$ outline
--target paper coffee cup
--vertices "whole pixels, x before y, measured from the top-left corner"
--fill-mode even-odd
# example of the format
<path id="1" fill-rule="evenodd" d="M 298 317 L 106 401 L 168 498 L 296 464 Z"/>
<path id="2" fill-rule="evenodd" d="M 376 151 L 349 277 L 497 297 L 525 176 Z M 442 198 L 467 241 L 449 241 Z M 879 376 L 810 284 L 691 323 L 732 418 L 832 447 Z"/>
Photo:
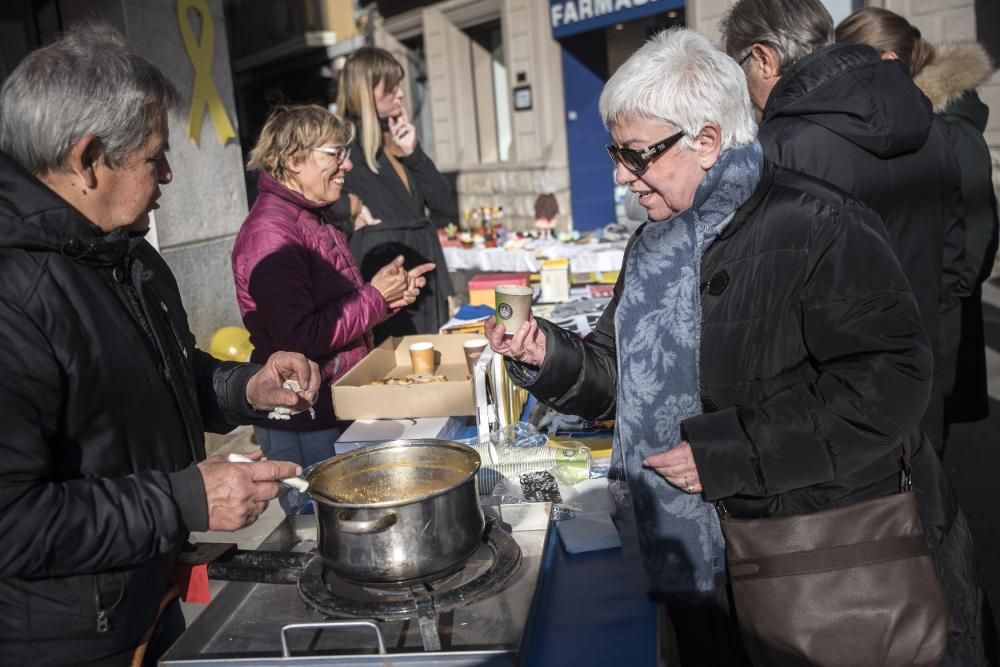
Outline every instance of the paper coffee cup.
<path id="1" fill-rule="evenodd" d="M 463 348 L 469 373 L 473 373 L 473 369 L 477 361 L 480 357 L 488 344 L 487 339 L 474 339 L 466 341 L 463 345 Z"/>
<path id="2" fill-rule="evenodd" d="M 432 342 L 420 342 L 409 345 L 409 350 L 411 361 L 412 371 L 416 374 L 433 374 L 434 368 L 434 347 Z"/>
<path id="3" fill-rule="evenodd" d="M 533 290 L 529 287 L 510 285 L 500 285 L 495 288 L 496 323 L 504 326 L 507 334 L 514 335 L 529 316 L 533 294 Z"/>

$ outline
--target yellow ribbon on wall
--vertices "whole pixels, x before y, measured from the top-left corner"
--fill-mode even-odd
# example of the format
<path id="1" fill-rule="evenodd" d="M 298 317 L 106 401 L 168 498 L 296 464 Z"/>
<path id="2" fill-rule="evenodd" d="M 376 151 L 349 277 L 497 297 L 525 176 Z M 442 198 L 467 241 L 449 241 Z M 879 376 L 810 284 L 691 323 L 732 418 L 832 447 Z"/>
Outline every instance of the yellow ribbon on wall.
<path id="1" fill-rule="evenodd" d="M 220 142 L 223 146 L 236 136 L 218 91 L 212 78 L 212 67 L 214 52 L 214 32 L 213 19 L 205 0 L 177 0 L 177 15 L 181 34 L 185 50 L 194 68 L 194 82 L 188 120 L 188 136 L 198 145 L 206 106 Z M 188 10 L 193 10 L 200 16 L 202 28 L 200 41 L 195 40 Z"/>

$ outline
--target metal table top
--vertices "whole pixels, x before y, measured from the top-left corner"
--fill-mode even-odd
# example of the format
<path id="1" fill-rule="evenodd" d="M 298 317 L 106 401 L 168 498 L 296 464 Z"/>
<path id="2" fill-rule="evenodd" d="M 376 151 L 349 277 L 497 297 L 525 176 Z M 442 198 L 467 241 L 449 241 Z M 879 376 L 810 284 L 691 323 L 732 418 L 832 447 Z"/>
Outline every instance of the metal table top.
<path id="1" fill-rule="evenodd" d="M 459 665 L 519 665 L 518 657 L 537 587 L 548 530 L 515 531 L 512 535 L 522 550 L 522 564 L 505 590 L 489 598 L 441 615 L 439 625 L 443 650 L 424 653 L 417 620 L 386 621 L 364 624 L 327 619 L 303 603 L 295 585 L 229 582 L 163 658 L 161 665 L 193 666 L 227 664 L 234 665 L 390 665 L 395 666 L 436 664 Z M 291 517 L 281 524 L 260 546 L 260 550 L 307 551 L 315 545 L 314 517 Z M 326 624 L 323 629 L 285 626 L 304 624 Z M 378 654 L 379 636 L 387 654 Z M 289 656 L 283 656 L 285 643 Z"/>

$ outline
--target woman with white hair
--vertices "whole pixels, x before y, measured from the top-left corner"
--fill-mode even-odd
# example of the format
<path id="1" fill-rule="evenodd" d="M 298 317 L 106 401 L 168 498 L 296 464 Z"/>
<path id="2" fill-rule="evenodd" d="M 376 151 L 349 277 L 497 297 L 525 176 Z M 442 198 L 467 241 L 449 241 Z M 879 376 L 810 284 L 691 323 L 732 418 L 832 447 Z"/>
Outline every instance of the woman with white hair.
<path id="1" fill-rule="evenodd" d="M 746 660 L 728 617 L 723 541 L 713 502 L 723 500 L 733 516 L 756 517 L 810 512 L 898 491 L 900 442 L 918 423 L 928 396 L 933 363 L 914 298 L 876 215 L 831 186 L 764 161 L 743 73 L 738 64 L 691 30 L 671 30 L 653 37 L 614 74 L 601 94 L 600 111 L 613 140 L 607 149 L 616 166 L 616 180 L 636 193 L 650 220 L 632 238 L 613 298 L 594 332 L 584 340 L 542 319 L 532 319 L 509 337 L 500 325 L 487 325 L 492 348 L 507 357 L 508 369 L 517 382 L 558 411 L 593 418 L 616 418 L 613 472 L 626 481 L 646 570 L 671 612 L 683 664 L 744 664 Z"/>

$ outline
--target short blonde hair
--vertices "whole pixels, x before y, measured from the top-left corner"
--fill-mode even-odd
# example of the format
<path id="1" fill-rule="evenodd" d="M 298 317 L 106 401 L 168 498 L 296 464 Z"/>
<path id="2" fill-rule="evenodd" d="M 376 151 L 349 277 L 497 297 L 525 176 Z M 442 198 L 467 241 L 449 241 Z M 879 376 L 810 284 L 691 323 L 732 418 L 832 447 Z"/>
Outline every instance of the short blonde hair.
<path id="1" fill-rule="evenodd" d="M 331 141 L 345 146 L 353 140 L 354 129 L 352 124 L 318 105 L 282 105 L 274 108 L 269 115 L 257 141 L 249 156 L 248 170 L 263 169 L 280 182 L 286 182 L 289 175 L 289 165 L 303 160 L 309 151 Z"/>

